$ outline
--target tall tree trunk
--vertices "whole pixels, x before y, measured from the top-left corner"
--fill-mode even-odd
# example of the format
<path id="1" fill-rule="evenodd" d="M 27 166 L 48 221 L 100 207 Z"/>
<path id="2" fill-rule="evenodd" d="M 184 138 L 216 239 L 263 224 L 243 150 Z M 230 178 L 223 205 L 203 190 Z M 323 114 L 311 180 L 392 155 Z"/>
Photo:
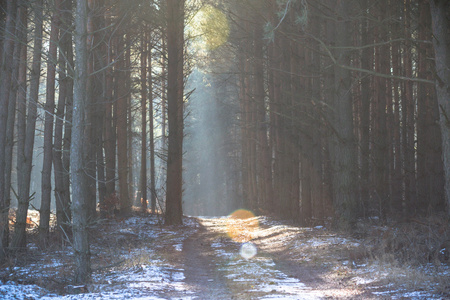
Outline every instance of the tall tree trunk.
<path id="1" fill-rule="evenodd" d="M 40 0 L 35 2 L 33 6 L 34 14 L 34 21 L 35 25 L 34 36 L 33 61 L 30 76 L 30 93 L 26 117 L 26 125 L 23 120 L 18 122 L 21 126 L 25 126 L 25 129 L 19 128 L 19 135 L 25 135 L 23 139 L 19 138 L 18 142 L 17 157 L 18 205 L 16 216 L 21 216 L 22 221 L 17 224 L 14 229 L 14 235 L 11 244 L 11 248 L 17 248 L 26 246 L 25 233 L 26 219 L 30 198 L 30 186 L 33 154 L 35 135 L 35 128 L 37 116 L 37 112 L 39 89 L 39 82 L 41 70 L 42 32 L 43 34 L 43 2 Z M 24 107 L 19 109 L 23 111 Z M 20 118 L 23 116 L 25 119 L 25 113 Z"/>
<path id="2" fill-rule="evenodd" d="M 70 18 L 71 0 L 63 0 L 61 5 L 62 13 L 62 20 L 66 20 L 61 23 L 60 51 L 58 61 L 59 73 L 59 94 L 56 114 L 53 159 L 54 168 L 55 188 L 56 214 L 57 230 L 60 234 L 60 238 L 64 238 L 69 231 L 70 213 L 70 196 L 65 186 L 65 181 L 69 174 L 69 170 L 65 168 L 63 160 L 63 142 L 64 126 L 70 126 L 68 120 L 70 111 L 68 108 L 71 103 L 67 100 L 71 98 L 73 86 L 71 83 L 72 80 L 69 71 L 73 64 L 69 60 L 72 44 L 72 37 L 70 31 L 71 24 L 67 23 Z"/>
<path id="3" fill-rule="evenodd" d="M 152 60 L 151 47 L 149 47 L 148 52 L 148 79 L 149 85 L 148 83 L 149 89 L 149 108 L 150 116 L 149 120 L 150 126 L 149 125 L 150 141 L 150 175 L 151 209 L 152 213 L 156 213 L 156 186 L 155 177 L 156 179 L 155 170 L 155 148 L 154 127 L 154 123 L 153 100 L 152 67 Z"/>
<path id="4" fill-rule="evenodd" d="M 404 132 L 403 137 L 405 189 L 405 199 L 407 211 L 410 215 L 416 213 L 417 209 L 417 194 L 415 158 L 416 155 L 415 150 L 415 109 L 416 105 L 413 92 L 413 82 L 409 81 L 405 81 L 404 84 L 402 111 Z M 404 62 L 404 75 L 409 78 L 413 77 L 413 59 L 412 46 L 411 42 L 407 40 L 405 43 L 403 60 Z M 405 30 L 404 35 L 408 39 L 412 37 L 411 16 L 412 0 L 404 0 L 404 26 Z"/>
<path id="5" fill-rule="evenodd" d="M 16 5 L 17 4 L 15 0 L 8 0 L 7 5 L 7 12 L 5 30 L 5 35 L 3 45 L 3 49 L 0 79 L 0 145 L 5 145 L 6 141 L 7 122 L 8 114 L 8 106 L 11 82 L 12 64 L 12 59 L 14 47 L 14 31 L 15 27 Z M 8 217 L 9 209 L 5 195 L 6 188 L 5 183 L 5 154 L 6 147 L 1 146 L 0 149 L 0 262 L 4 261 L 6 247 L 4 237 L 8 223 Z"/>
<path id="6" fill-rule="evenodd" d="M 87 31 L 87 5 L 86 0 L 77 0 L 75 24 L 75 53 L 77 58 L 75 67 L 74 88 L 72 133 L 71 154 L 70 158 L 72 174 L 72 191 L 73 201 L 72 205 L 73 223 L 73 244 L 76 266 L 75 277 L 75 281 L 79 283 L 83 283 L 87 281 L 90 275 L 90 256 L 88 230 L 87 182 L 85 172 L 85 160 L 86 155 L 83 143 L 87 137 L 86 126 L 85 128 L 86 112 L 90 100 L 87 97 L 87 76 L 88 50 L 86 41 Z"/>
<path id="7" fill-rule="evenodd" d="M 336 26 L 336 49 L 335 54 L 337 65 L 334 69 L 334 92 L 333 115 L 332 124 L 336 133 L 330 138 L 333 144 L 332 159 L 332 167 L 333 171 L 332 178 L 334 206 L 340 225 L 345 228 L 350 228 L 358 216 L 357 211 L 357 206 L 355 194 L 356 170 L 356 163 L 353 123 L 353 115 L 351 90 L 351 76 L 350 71 L 338 65 L 350 66 L 350 56 L 348 51 L 344 48 L 351 45 L 349 30 L 350 26 L 350 13 L 352 10 L 351 3 L 347 1 L 343 1 L 336 4 L 336 11 L 338 19 Z"/>
<path id="8" fill-rule="evenodd" d="M 63 194 L 65 198 L 63 202 L 63 209 L 67 223 L 62 226 L 67 233 L 70 229 L 70 222 L 72 218 L 71 209 L 70 170 L 70 156 L 71 140 L 72 126 L 73 104 L 74 82 L 73 83 L 74 73 L 74 59 L 72 41 L 72 35 L 73 37 L 71 22 L 64 25 L 65 32 L 62 46 L 66 56 L 66 71 L 69 75 L 65 78 L 66 82 L 66 108 L 64 130 L 64 138 L 62 147 L 62 162 L 64 171 L 63 176 L 64 191 Z M 72 13 L 73 0 L 64 0 L 63 5 L 64 14 L 68 16 Z M 64 17 L 65 22 L 68 22 L 69 18 L 68 17 Z M 67 39 L 67 45 L 63 42 Z"/>
<path id="9" fill-rule="evenodd" d="M 87 201 L 88 209 L 88 218 L 93 219 L 96 214 L 96 174 L 97 168 L 96 151 L 98 140 L 96 135 L 97 131 L 95 126 L 99 116 L 97 114 L 97 100 L 101 95 L 97 89 L 97 76 L 93 74 L 96 70 L 96 49 L 94 48 L 96 45 L 96 7 L 99 4 L 94 0 L 88 0 L 87 37 L 88 57 L 87 72 L 88 76 L 86 86 L 87 84 L 87 98 L 90 99 L 87 109 L 86 131 L 88 132 L 88 142 L 84 144 L 86 155 L 87 153 L 85 168 L 87 184 L 87 193 L 88 197 Z"/>
<path id="10" fill-rule="evenodd" d="M 374 77 L 374 101 L 373 108 L 374 119 L 373 152 L 374 168 L 373 183 L 375 191 L 374 199 L 378 204 L 383 217 L 385 217 L 388 209 L 388 186 L 388 153 L 387 120 L 387 80 L 381 77 Z M 389 74 L 389 50 L 388 46 L 380 46 L 375 48 L 374 66 L 377 73 L 385 74 Z M 382 39 L 388 37 L 387 31 L 383 23 L 386 17 L 386 9 L 387 3 L 380 2 L 378 12 L 378 23 L 375 29 L 375 43 L 382 43 Z"/>
<path id="11" fill-rule="evenodd" d="M 116 137 L 114 115 L 114 103 L 115 103 L 113 95 L 114 85 L 113 78 L 114 80 L 112 63 L 113 61 L 113 49 L 116 43 L 115 42 L 116 37 L 112 36 L 113 32 L 111 29 L 107 32 L 110 37 L 107 44 L 106 60 L 105 64 L 109 67 L 106 69 L 105 80 L 105 90 L 104 94 L 105 110 L 104 138 L 105 150 L 105 169 L 106 191 L 106 197 L 110 197 L 115 192 L 116 156 Z M 105 14 L 105 27 L 107 28 L 112 25 L 111 16 Z M 105 206 L 99 206 L 103 209 Z M 100 199 L 102 202 L 104 199 Z"/>
<path id="12" fill-rule="evenodd" d="M 11 198 L 13 153 L 15 134 L 16 110 L 18 99 L 25 105 L 26 99 L 26 67 L 27 23 L 27 9 L 24 1 L 18 1 L 18 6 L 16 20 L 15 33 L 16 39 L 13 54 L 13 64 L 11 88 L 9 97 L 6 139 L 5 168 L 5 192 L 6 206 L 10 207 Z M 22 214 L 16 215 L 16 223 L 26 222 L 26 216 L 27 212 L 26 211 Z M 9 230 L 7 229 L 5 236 L 5 244 L 8 244 Z M 20 60 L 25 59 L 24 62 Z"/>
<path id="13" fill-rule="evenodd" d="M 127 146 L 128 180 L 128 184 L 129 202 L 130 208 L 135 199 L 135 188 L 133 172 L 133 126 L 133 122 L 131 102 L 131 68 L 132 70 L 131 61 L 131 40 L 130 35 L 131 34 L 127 33 L 126 38 L 126 44 L 127 46 L 125 54 L 126 54 L 125 60 L 126 66 L 126 78 L 125 82 L 127 94 Z"/>
<path id="14" fill-rule="evenodd" d="M 145 32 L 141 34 L 141 55 L 140 59 L 141 67 L 141 130 L 141 159 L 140 180 L 141 202 L 141 207 L 143 211 L 147 212 L 147 59 L 148 55 L 147 36 Z M 152 111 L 150 111 L 150 112 L 152 116 Z"/>
<path id="15" fill-rule="evenodd" d="M 450 216 L 450 100 L 450 49 L 450 33 L 448 29 L 450 25 L 449 20 L 450 2 L 445 0 L 431 0 L 430 2 L 432 21 L 433 37 L 433 42 L 435 55 L 436 73 L 436 89 L 440 115 L 440 121 L 442 140 L 442 147 L 443 163 L 445 178 L 445 196 L 447 207 L 447 212 Z"/>
<path id="16" fill-rule="evenodd" d="M 168 145 L 166 195 L 166 202 L 165 223 L 169 225 L 177 225 L 182 224 L 182 167 L 183 145 L 183 115 L 184 77 L 183 73 L 184 57 L 184 38 L 183 34 L 184 30 L 184 0 L 166 0 L 167 16 L 167 42 L 168 64 L 168 91 L 167 95 L 168 105 L 169 136 Z"/>
<path id="17" fill-rule="evenodd" d="M 131 203 L 129 197 L 128 172 L 128 154 L 127 135 L 128 131 L 127 114 L 127 93 L 125 81 L 127 72 L 123 69 L 126 68 L 124 42 L 124 37 L 120 36 L 117 42 L 117 50 L 118 60 L 116 64 L 116 70 L 117 80 L 116 84 L 117 98 L 117 149 L 119 190 L 120 194 L 119 198 L 120 200 L 120 206 L 121 214 L 128 215 L 131 211 Z"/>
<path id="18" fill-rule="evenodd" d="M 273 191 L 271 167 L 271 158 L 267 135 L 266 108 L 266 97 L 264 87 L 264 60 L 263 37 L 263 24 L 257 22 L 254 30 L 255 50 L 254 78 L 255 82 L 255 98 L 257 118 L 258 151 L 258 179 L 258 189 L 261 193 L 259 207 L 267 208 L 269 203 L 273 197 Z"/>
<path id="19" fill-rule="evenodd" d="M 444 171 L 442 165 L 442 138 L 439 126 L 439 109 L 434 86 L 426 83 L 418 83 L 417 88 L 417 95 L 418 99 L 417 104 L 417 171 L 418 203 L 419 207 L 427 213 L 443 211 L 445 209 L 444 192 Z M 431 32 L 431 20 L 430 7 L 427 1 L 419 1 L 419 41 L 428 41 L 432 39 Z M 430 71 L 432 62 L 428 57 L 433 57 L 432 48 L 429 44 L 420 43 L 418 49 L 418 77 L 421 78 L 432 80 Z"/>
<path id="20" fill-rule="evenodd" d="M 391 197 L 391 208 L 393 213 L 399 214 L 403 213 L 403 173 L 402 169 L 403 165 L 401 149 L 402 149 L 401 129 L 402 131 L 401 122 L 401 81 L 394 79 L 392 80 L 393 88 L 393 113 L 392 134 L 393 154 L 392 159 L 393 169 L 392 176 L 390 181 L 392 194 Z M 391 55 L 392 73 L 395 76 L 401 76 L 401 58 L 400 43 L 392 43 Z M 391 26 L 392 38 L 395 39 L 401 36 L 400 24 L 395 23 Z M 395 15 L 402 11 L 402 3 L 398 2 L 392 2 L 390 9 Z"/>
<path id="21" fill-rule="evenodd" d="M 50 214 L 51 192 L 52 186 L 51 181 L 53 147 L 53 130 L 54 120 L 55 98 L 55 84 L 57 59 L 58 41 L 60 22 L 60 8 L 61 0 L 56 0 L 55 3 L 54 12 L 51 23 L 51 27 L 48 56 L 47 61 L 47 75 L 46 96 L 46 100 L 44 108 L 45 112 L 44 133 L 44 141 L 43 162 L 41 182 L 41 195 L 40 218 L 39 227 L 40 241 L 44 247 L 47 243 L 49 231 Z"/>

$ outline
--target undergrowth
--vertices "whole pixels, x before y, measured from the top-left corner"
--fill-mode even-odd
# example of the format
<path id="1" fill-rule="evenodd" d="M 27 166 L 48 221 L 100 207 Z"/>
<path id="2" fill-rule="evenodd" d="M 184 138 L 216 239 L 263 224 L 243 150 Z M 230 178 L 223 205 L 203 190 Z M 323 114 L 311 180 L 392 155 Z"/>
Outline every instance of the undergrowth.
<path id="1" fill-rule="evenodd" d="M 358 234 L 362 239 L 361 247 L 356 248 L 351 255 L 360 259 L 364 259 L 380 272 L 386 274 L 385 281 L 393 282 L 409 290 L 432 290 L 436 293 L 446 297 L 450 295 L 450 263 L 448 254 L 450 249 L 450 229 L 448 217 L 441 215 L 427 218 L 410 218 L 401 222 L 389 222 L 383 225 L 373 222 L 362 222 L 358 224 Z"/>

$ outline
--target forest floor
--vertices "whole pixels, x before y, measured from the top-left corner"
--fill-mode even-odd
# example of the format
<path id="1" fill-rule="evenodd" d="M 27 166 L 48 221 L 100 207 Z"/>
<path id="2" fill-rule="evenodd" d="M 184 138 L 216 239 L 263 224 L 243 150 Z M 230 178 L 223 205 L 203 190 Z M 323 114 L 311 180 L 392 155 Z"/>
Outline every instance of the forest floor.
<path id="1" fill-rule="evenodd" d="M 111 219 L 100 222 L 91 230 L 92 280 L 88 285 L 72 286 L 73 266 L 71 245 L 59 246 L 42 251 L 34 244 L 32 233 L 27 253 L 18 254 L 0 269 L 0 299 L 212 299 L 448 299 L 450 295 L 450 266 L 435 261 L 425 264 L 411 265 L 398 264 L 391 256 L 375 257 L 367 249 L 374 246 L 373 240 L 353 237 L 319 226 L 307 228 L 266 217 L 252 217 L 245 220 L 227 217 L 185 217 L 183 226 L 163 226 L 159 216 L 136 214 L 132 217 L 121 220 Z"/>

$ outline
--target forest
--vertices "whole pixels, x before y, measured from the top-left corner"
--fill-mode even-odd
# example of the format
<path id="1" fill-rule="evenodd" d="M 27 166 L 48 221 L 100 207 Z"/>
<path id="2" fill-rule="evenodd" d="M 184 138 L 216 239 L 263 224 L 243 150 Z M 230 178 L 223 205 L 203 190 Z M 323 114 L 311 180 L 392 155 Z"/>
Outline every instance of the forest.
<path id="1" fill-rule="evenodd" d="M 419 224 L 434 229 L 433 238 L 442 260 L 449 261 L 450 241 L 450 0 L 119 0 L 0 0 L 0 266 L 8 266 L 16 253 L 29 253 L 31 243 L 42 251 L 56 247 L 71 247 L 75 283 L 90 281 L 92 270 L 91 240 L 96 228 L 105 220 L 127 220 L 141 214 L 160 219 L 163 226 L 182 226 L 188 216 L 226 216 L 239 209 L 304 227 L 324 226 L 356 236 L 361 224 Z M 36 221 L 30 217 L 34 211 L 39 215 Z"/>

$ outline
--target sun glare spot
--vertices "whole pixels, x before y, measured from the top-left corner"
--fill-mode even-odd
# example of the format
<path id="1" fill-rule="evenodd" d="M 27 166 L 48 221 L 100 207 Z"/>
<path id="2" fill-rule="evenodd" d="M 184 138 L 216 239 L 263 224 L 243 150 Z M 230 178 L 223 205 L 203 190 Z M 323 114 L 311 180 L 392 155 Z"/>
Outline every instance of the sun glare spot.
<path id="1" fill-rule="evenodd" d="M 257 253 L 257 248 L 253 243 L 249 242 L 242 244 L 239 251 L 241 256 L 245 259 L 250 259 L 256 255 Z"/>
<path id="2" fill-rule="evenodd" d="M 228 216 L 226 224 L 226 228 L 228 236 L 234 241 L 244 243 L 248 242 L 254 238 L 254 232 L 258 229 L 259 225 L 258 220 L 252 212 L 243 209 L 239 209 Z"/>

